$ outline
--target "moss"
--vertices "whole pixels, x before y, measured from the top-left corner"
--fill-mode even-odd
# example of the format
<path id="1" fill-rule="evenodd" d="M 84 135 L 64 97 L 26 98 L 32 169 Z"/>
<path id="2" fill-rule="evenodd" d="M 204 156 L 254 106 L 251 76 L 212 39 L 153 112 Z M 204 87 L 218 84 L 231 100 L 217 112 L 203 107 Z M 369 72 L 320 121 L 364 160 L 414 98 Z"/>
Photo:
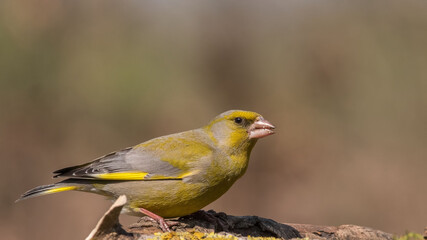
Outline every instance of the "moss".
<path id="1" fill-rule="evenodd" d="M 424 239 L 422 235 L 420 234 L 415 233 L 411 232 L 408 233 L 402 236 L 398 237 L 395 237 L 392 239 L 397 240 L 422 240 Z"/>
<path id="2" fill-rule="evenodd" d="M 150 239 L 155 240 L 202 240 L 200 239 L 207 240 L 236 240 L 239 238 L 238 237 L 228 234 L 210 232 L 212 233 L 204 233 L 196 231 L 192 232 L 176 232 L 158 233 L 154 234 L 155 236 Z M 274 240 L 279 238 L 267 237 L 254 237 L 248 236 L 247 239 L 250 240 Z"/>

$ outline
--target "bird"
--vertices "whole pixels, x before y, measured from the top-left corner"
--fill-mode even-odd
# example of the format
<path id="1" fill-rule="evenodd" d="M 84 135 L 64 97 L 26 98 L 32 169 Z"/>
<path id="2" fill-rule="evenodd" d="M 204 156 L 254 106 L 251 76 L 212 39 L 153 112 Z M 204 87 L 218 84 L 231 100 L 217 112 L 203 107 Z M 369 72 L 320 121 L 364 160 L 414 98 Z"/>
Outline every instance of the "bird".
<path id="1" fill-rule="evenodd" d="M 137 216 L 148 216 L 158 222 L 164 232 L 171 231 L 165 219 L 184 216 L 198 211 L 221 196 L 246 172 L 251 152 L 258 139 L 274 134 L 275 126 L 268 121 L 261 115 L 255 112 L 240 110 L 230 110 L 220 114 L 203 127 L 191 130 L 155 138 L 125 149 L 111 153 L 84 164 L 63 168 L 53 172 L 56 179 L 60 177 L 66 179 L 53 184 L 38 186 L 24 193 L 17 201 L 34 197 L 71 190 L 87 192 L 103 195 L 112 200 L 116 199 L 125 194 L 128 200 L 121 213 Z"/>

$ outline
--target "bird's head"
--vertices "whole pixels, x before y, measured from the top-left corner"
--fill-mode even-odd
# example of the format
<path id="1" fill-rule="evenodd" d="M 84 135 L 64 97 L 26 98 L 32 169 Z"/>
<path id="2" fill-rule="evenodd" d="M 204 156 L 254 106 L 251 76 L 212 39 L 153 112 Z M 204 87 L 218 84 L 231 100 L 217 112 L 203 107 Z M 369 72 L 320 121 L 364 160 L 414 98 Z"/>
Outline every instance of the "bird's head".
<path id="1" fill-rule="evenodd" d="M 247 148 L 242 150 L 250 150 L 258 139 L 273 134 L 275 127 L 269 122 L 263 118 L 260 114 L 250 111 L 234 110 L 230 110 L 219 115 L 212 120 L 205 128 L 210 134 L 214 141 L 218 146 L 232 149 Z"/>

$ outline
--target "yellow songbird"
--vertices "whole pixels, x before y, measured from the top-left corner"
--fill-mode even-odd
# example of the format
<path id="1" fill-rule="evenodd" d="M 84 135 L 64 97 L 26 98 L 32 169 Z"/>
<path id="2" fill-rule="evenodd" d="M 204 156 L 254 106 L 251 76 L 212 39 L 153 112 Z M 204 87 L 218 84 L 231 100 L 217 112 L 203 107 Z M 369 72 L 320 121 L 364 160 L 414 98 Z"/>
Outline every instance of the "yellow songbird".
<path id="1" fill-rule="evenodd" d="M 208 125 L 197 129 L 155 138 L 130 148 L 108 154 L 91 162 L 54 171 L 55 177 L 66 177 L 66 179 L 54 184 L 37 187 L 23 194 L 17 201 L 28 198 L 54 193 L 73 190 L 96 193 L 115 199 L 122 195 L 127 195 L 128 202 L 123 209 L 123 213 L 133 215 L 140 215 L 144 214 L 158 221 L 164 231 L 170 231 L 163 218 L 169 218 L 187 215 L 197 211 L 217 199 L 227 191 L 237 179 L 245 173 L 251 151 L 258 139 L 273 134 L 275 127 L 259 114 L 254 112 L 237 110 L 231 110 L 221 114 L 212 120 Z"/>

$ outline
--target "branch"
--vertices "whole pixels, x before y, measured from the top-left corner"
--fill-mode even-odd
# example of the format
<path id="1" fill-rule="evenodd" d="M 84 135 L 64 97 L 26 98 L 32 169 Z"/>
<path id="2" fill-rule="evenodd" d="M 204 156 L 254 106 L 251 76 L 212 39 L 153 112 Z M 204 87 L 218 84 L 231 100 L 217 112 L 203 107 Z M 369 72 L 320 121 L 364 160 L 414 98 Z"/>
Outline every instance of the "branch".
<path id="1" fill-rule="evenodd" d="M 187 239 L 218 238 L 248 239 L 248 236 L 253 237 L 262 237 L 288 239 L 298 238 L 319 239 L 332 239 L 336 240 L 345 239 L 393 240 L 392 234 L 391 234 L 365 227 L 352 225 L 330 226 L 320 226 L 305 224 L 284 224 L 278 223 L 270 219 L 263 218 L 256 216 L 233 216 L 222 213 L 217 213 L 213 211 L 199 211 L 190 215 L 168 222 L 172 227 L 173 232 L 167 233 L 162 233 L 157 223 L 151 220 L 147 217 L 143 217 L 141 223 L 134 224 L 127 228 L 123 228 L 119 221 L 119 217 L 121 210 L 126 202 L 126 196 L 120 196 L 117 200 L 104 215 L 86 239 L 87 240 L 124 240 L 149 239 L 168 239 L 176 236 L 180 238 Z"/>

